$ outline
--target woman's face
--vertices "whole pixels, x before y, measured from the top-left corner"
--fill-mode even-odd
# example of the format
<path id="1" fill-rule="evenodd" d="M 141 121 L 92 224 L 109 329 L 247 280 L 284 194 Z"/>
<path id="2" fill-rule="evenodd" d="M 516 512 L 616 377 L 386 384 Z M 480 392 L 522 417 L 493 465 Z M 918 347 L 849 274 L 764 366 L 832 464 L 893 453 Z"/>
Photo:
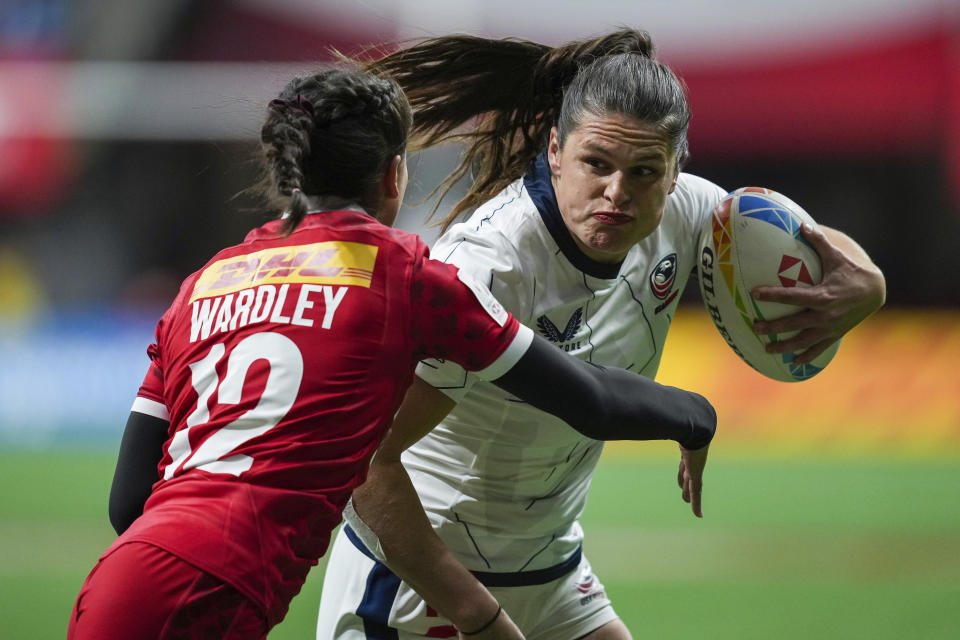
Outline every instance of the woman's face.
<path id="1" fill-rule="evenodd" d="M 561 216 L 580 249 L 588 256 L 600 262 L 620 262 L 632 246 L 653 232 L 660 223 L 667 195 L 673 191 L 677 177 L 675 153 L 665 136 L 652 125 L 622 114 L 594 115 L 588 113 L 579 126 L 568 135 L 564 145 L 560 148 L 556 126 L 551 132 L 547 155 Z"/>

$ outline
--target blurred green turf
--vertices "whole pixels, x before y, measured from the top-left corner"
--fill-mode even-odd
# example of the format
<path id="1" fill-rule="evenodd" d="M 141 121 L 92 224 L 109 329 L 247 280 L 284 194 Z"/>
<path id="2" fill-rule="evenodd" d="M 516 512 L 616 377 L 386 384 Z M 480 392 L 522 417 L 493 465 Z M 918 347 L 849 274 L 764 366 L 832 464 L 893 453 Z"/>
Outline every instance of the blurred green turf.
<path id="1" fill-rule="evenodd" d="M 935 639 L 960 638 L 960 486 L 958 461 L 798 460 L 785 459 L 762 461 L 712 456 L 706 478 L 703 521 L 693 517 L 675 485 L 676 463 L 670 455 L 633 460 L 617 457 L 603 460 L 595 476 L 584 523 L 587 533 L 586 551 L 621 615 L 637 638 L 747 639 L 752 638 Z M 116 454 L 86 451 L 4 452 L 0 461 L 0 638 L 63 638 L 73 600 L 89 568 L 114 537 L 106 519 L 106 500 Z M 314 637 L 315 610 L 322 580 L 322 565 L 313 571 L 286 620 L 271 633 L 270 640 Z"/>

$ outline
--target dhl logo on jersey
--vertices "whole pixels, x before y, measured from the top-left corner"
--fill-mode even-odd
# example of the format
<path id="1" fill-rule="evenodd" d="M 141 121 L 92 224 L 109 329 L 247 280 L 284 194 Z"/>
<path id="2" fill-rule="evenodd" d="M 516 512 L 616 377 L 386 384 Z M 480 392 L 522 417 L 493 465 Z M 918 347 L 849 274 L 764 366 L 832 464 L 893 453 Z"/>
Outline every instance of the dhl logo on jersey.
<path id="1" fill-rule="evenodd" d="M 207 267 L 196 281 L 190 302 L 198 299 L 223 295 L 264 284 L 302 283 L 351 285 L 369 288 L 378 250 L 376 246 L 353 242 L 329 241 L 303 245 L 276 247 L 217 261 Z"/>

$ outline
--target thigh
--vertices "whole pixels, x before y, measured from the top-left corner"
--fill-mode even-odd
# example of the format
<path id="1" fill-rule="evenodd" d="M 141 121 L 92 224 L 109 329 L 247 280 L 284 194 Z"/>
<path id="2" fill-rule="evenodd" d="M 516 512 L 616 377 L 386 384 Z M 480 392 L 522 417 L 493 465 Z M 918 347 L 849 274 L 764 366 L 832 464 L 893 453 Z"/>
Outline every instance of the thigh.
<path id="1" fill-rule="evenodd" d="M 155 638 L 205 638 L 216 637 L 240 640 L 265 638 L 267 628 L 265 617 L 248 599 L 231 587 L 173 555 L 150 544 L 132 542 L 117 547 L 94 567 L 80 591 L 71 618 L 68 633 L 68 640 L 109 637 L 117 640 Z"/>
<path id="2" fill-rule="evenodd" d="M 584 554 L 577 569 L 565 576 L 546 584 L 529 587 L 491 589 L 514 619 L 521 618 L 519 625 L 529 640 L 576 640 L 583 637 L 611 640 L 629 640 L 630 635 L 602 635 L 620 630 L 627 631 L 615 612 L 602 584 Z"/>
<path id="3" fill-rule="evenodd" d="M 262 640 L 266 637 L 269 626 L 263 612 L 250 600 L 236 589 L 210 574 L 201 571 L 199 576 L 192 582 L 171 614 L 161 636 L 165 638 L 203 639 L 214 638 L 225 640 Z"/>

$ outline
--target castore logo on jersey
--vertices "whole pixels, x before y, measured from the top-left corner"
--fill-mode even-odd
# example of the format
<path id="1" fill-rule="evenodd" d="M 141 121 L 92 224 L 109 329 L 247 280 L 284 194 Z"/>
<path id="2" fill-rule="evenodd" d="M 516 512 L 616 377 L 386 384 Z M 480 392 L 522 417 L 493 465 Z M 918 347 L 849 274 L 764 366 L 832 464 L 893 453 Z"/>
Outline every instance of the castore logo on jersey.
<path id="1" fill-rule="evenodd" d="M 540 316 L 537 320 L 537 329 L 543 336 L 553 343 L 557 343 L 558 347 L 568 352 L 580 348 L 580 341 L 570 342 L 582 327 L 583 308 L 582 307 L 575 310 L 567 322 L 562 333 L 555 324 L 545 315 Z"/>

